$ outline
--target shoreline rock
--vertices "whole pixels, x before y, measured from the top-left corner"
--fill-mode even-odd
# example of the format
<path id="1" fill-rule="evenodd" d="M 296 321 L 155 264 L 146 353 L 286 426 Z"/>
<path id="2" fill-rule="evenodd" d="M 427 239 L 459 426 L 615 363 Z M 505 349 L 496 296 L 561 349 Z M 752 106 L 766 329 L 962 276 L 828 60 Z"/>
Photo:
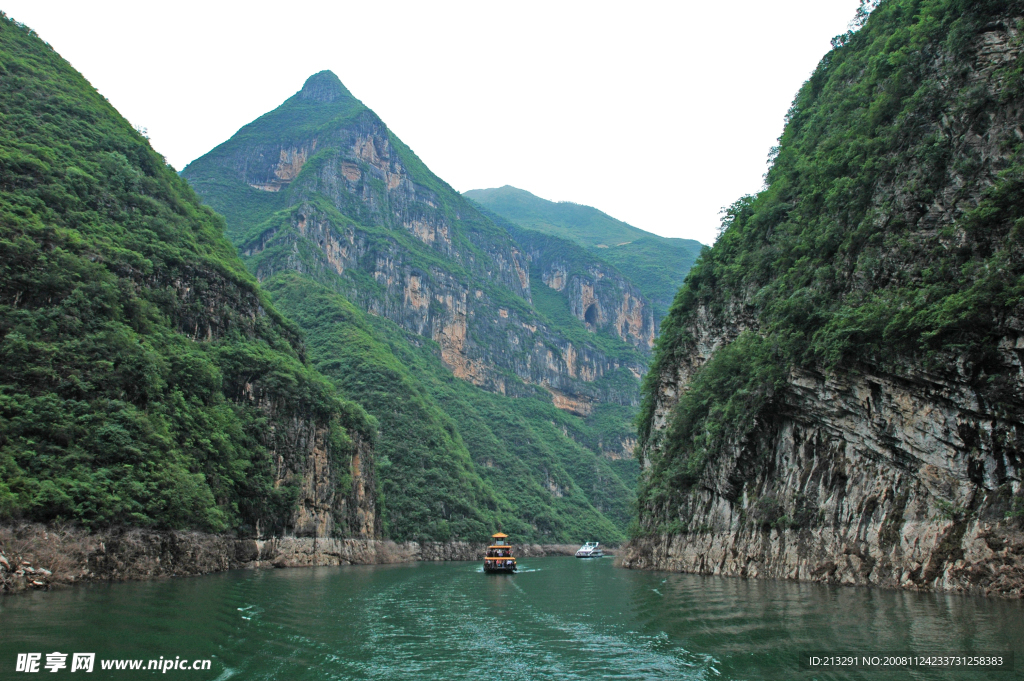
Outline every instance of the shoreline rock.
<path id="1" fill-rule="evenodd" d="M 951 561 L 949 556 L 940 556 L 941 541 L 920 547 L 916 562 L 900 553 L 899 548 L 876 558 L 874 547 L 865 542 L 855 543 L 828 528 L 732 532 L 701 532 L 684 535 L 661 535 L 634 539 L 624 548 L 621 566 L 626 568 L 741 578 L 785 580 L 849 586 L 869 586 L 890 589 L 1024 599 L 1024 533 L 1000 522 L 997 532 L 992 525 L 974 521 L 966 529 L 968 549 Z M 953 525 L 951 521 L 936 534 L 939 539 L 946 536 Z M 991 546 L 993 538 L 999 538 L 998 546 Z"/>
<path id="2" fill-rule="evenodd" d="M 234 569 L 279 568 L 403 563 L 419 561 L 469 561 L 482 559 L 487 543 L 460 542 L 394 542 L 389 540 L 286 537 L 261 540 L 246 539 L 189 531 L 161 531 L 132 528 L 114 528 L 94 533 L 75 527 L 26 524 L 0 526 L 0 595 L 64 587 L 83 582 L 148 580 L 184 576 L 195 576 Z M 579 546 L 562 544 L 518 544 L 516 548 L 517 556 L 524 558 L 554 555 L 573 555 Z"/>

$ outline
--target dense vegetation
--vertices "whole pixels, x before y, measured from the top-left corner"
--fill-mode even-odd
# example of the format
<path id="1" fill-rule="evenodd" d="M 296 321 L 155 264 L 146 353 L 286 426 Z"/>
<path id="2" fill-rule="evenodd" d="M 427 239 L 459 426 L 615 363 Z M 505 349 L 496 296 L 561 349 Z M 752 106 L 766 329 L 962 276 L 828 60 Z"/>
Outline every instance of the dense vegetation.
<path id="1" fill-rule="evenodd" d="M 296 329 L 275 312 L 222 234 L 224 220 L 202 205 L 191 189 L 89 83 L 28 28 L 0 16 L 0 454 L 0 518 L 77 521 L 91 527 L 113 524 L 251 532 L 258 522 L 269 531 L 286 527 L 298 490 L 292 485 L 276 486 L 268 444 L 269 415 L 246 396 L 247 389 L 274 401 L 281 421 L 296 415 L 329 425 L 331 455 L 347 466 L 352 428 L 372 438 L 373 424 L 357 405 L 338 399 L 334 387 L 305 364 Z"/>
<path id="2" fill-rule="evenodd" d="M 644 446 L 663 436 L 664 445 L 640 493 L 644 506 L 664 508 L 687 489 L 728 440 L 737 441 L 754 427 L 756 415 L 783 383 L 789 366 L 809 366 L 827 370 L 864 362 L 895 368 L 912 365 L 939 372 L 956 363 L 998 404 L 1000 378 L 987 370 L 1003 328 L 1024 310 L 1024 147 L 1013 111 L 1019 111 L 1024 93 L 1024 59 L 996 60 L 985 80 L 977 77 L 981 33 L 1000 36 L 1019 46 L 1021 25 L 1006 26 L 1006 18 L 1024 15 L 1023 3 L 982 0 L 883 0 L 860 29 L 840 36 L 795 98 L 762 192 L 740 199 L 729 209 L 719 240 L 695 264 L 663 324 L 639 422 Z M 693 379 L 663 435 L 651 430 L 657 382 L 694 349 L 690 330 L 700 314 L 729 315 L 752 328 L 713 355 Z"/>
<path id="3" fill-rule="evenodd" d="M 464 195 L 496 214 L 522 227 L 570 240 L 586 248 L 592 256 L 611 264 L 628 277 L 654 305 L 655 319 L 660 321 L 667 311 L 676 293 L 702 249 L 702 244 L 693 240 L 661 237 L 632 226 L 591 207 L 568 202 L 552 202 L 511 186 L 467 191 Z"/>
<path id="4" fill-rule="evenodd" d="M 211 206 L 225 215 L 230 236 L 281 309 L 305 331 L 312 362 L 348 396 L 362 403 L 379 422 L 378 469 L 385 531 L 391 539 L 480 539 L 499 528 L 524 540 L 547 541 L 620 540 L 628 524 L 638 464 L 632 460 L 610 460 L 603 451 L 618 453 L 629 432 L 640 384 L 625 366 L 586 387 L 597 395 L 616 395 L 623 404 L 599 404 L 586 420 L 555 408 L 549 391 L 524 382 L 509 367 L 529 353 L 499 326 L 499 309 L 525 325 L 546 328 L 551 352 L 560 353 L 554 342 L 571 340 L 577 349 L 590 348 L 628 366 L 641 365 L 646 357 L 616 336 L 592 333 L 570 313 L 565 297 L 551 298 L 544 286 L 518 291 L 519 279 L 507 259 L 523 249 L 502 229 L 437 177 L 329 72 L 312 76 L 301 91 L 181 172 Z M 490 356 L 501 387 L 488 390 L 453 376 L 431 334 L 431 323 L 450 314 L 442 299 L 468 290 L 477 301 L 464 343 Z M 241 176 L 238 159 L 272 168 L 289 149 L 309 150 L 300 172 L 276 191 L 255 189 L 262 177 Z M 433 293 L 427 309 L 411 307 L 403 298 L 407 273 L 414 273 Z M 410 220 L 447 226 L 448 243 L 425 242 L 407 226 Z M 313 86 L 332 95 L 310 104 L 306 95 Z M 394 268 L 382 272 L 380 263 L 394 263 Z"/>

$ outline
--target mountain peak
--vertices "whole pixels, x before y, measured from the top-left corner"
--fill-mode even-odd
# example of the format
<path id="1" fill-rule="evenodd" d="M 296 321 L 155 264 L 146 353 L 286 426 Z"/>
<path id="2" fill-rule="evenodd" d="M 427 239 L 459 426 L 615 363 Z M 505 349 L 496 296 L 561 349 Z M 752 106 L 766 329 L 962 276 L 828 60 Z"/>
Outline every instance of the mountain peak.
<path id="1" fill-rule="evenodd" d="M 323 70 L 309 77 L 298 94 L 301 99 L 325 103 L 336 101 L 345 97 L 351 97 L 351 93 L 347 90 L 338 77 L 331 70 Z"/>

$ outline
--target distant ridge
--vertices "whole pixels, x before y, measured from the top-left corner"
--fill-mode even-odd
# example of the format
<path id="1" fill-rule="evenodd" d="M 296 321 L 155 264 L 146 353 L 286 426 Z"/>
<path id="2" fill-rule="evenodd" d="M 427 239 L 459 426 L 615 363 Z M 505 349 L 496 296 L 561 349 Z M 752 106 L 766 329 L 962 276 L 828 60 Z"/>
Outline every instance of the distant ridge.
<path id="1" fill-rule="evenodd" d="M 612 245 L 647 236 L 657 236 L 626 223 L 588 205 L 567 201 L 556 202 L 541 198 L 527 191 L 508 185 L 497 188 L 468 190 L 463 195 L 515 222 L 526 227 L 572 240 L 585 246 Z"/>

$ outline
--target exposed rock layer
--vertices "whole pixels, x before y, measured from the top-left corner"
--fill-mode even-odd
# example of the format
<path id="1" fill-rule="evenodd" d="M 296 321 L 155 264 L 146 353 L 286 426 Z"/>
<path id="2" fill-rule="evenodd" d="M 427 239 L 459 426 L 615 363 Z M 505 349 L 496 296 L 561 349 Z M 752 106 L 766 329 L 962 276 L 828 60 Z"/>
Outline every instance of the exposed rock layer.
<path id="1" fill-rule="evenodd" d="M 730 449 L 730 457 L 715 462 L 679 513 L 685 519 L 685 534 L 635 540 L 626 554 L 625 566 L 750 577 L 786 578 L 836 583 L 1018 595 L 1024 595 L 1024 534 L 1016 521 L 1005 517 L 1012 504 L 1013 483 L 1020 477 L 1021 462 L 1017 452 L 1024 425 L 989 412 L 965 383 L 924 373 L 900 376 L 871 371 L 824 374 L 795 370 L 772 412 L 763 414 L 754 435 Z M 1006 369 L 1020 371 L 1015 355 L 1006 356 L 1014 364 Z"/>
<path id="2" fill-rule="evenodd" d="M 341 536 L 369 539 L 380 537 L 381 522 L 376 509 L 376 486 L 372 446 L 366 435 L 353 428 L 347 434 L 351 444 L 348 452 L 334 451 L 330 442 L 333 415 L 318 412 L 308 404 L 282 398 L 255 367 L 246 366 L 241 374 L 229 373 L 224 377 L 224 393 L 229 399 L 256 407 L 265 417 L 265 424 L 253 433 L 272 458 L 274 487 L 293 484 L 300 490 L 286 527 L 289 531 L 301 536 Z M 259 338 L 259 328 L 274 312 L 267 310 L 256 290 L 228 279 L 212 269 L 184 266 L 170 274 L 145 279 L 133 272 L 129 273 L 137 284 L 172 291 L 176 299 L 171 320 L 176 330 L 197 342 L 221 341 L 227 334 L 234 333 L 249 339 Z M 303 361 L 305 350 L 299 338 L 288 326 L 280 325 L 285 335 Z M 257 527 L 251 529 L 259 536 L 270 528 Z"/>

